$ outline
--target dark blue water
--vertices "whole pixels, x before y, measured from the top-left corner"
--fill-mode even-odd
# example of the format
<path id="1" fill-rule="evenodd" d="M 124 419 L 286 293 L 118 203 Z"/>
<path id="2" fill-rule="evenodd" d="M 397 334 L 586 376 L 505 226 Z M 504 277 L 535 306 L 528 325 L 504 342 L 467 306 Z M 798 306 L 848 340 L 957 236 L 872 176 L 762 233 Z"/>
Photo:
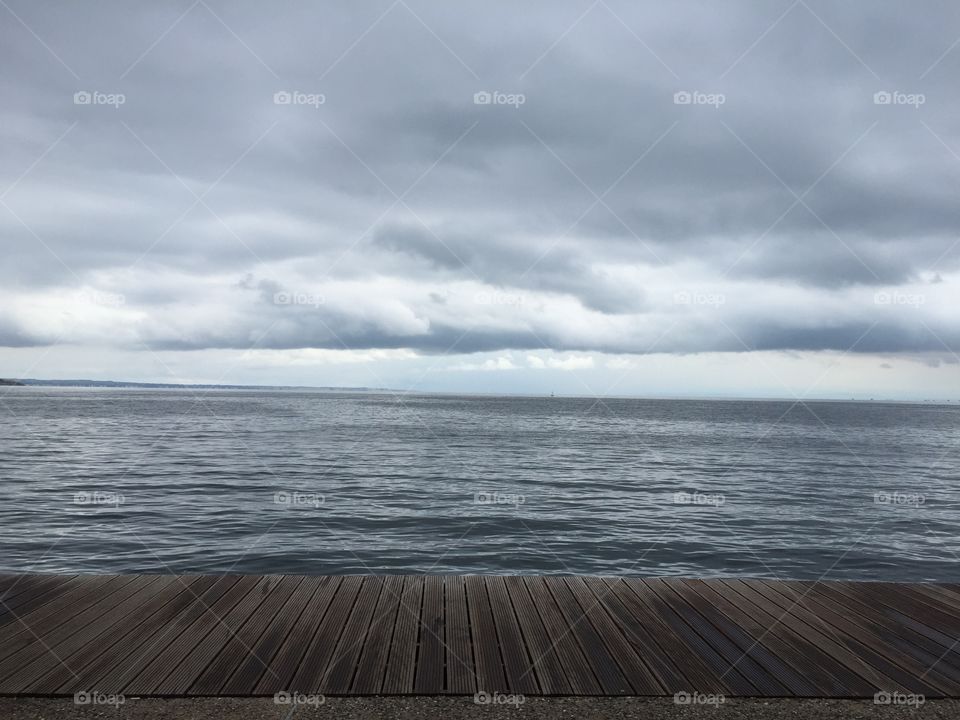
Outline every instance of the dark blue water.
<path id="1" fill-rule="evenodd" d="M 328 573 L 561 573 L 960 581 L 960 406 L 877 403 L 550 399 L 310 393 L 306 392 L 4 388 L 0 397 L 0 564 L 2 571 Z"/>

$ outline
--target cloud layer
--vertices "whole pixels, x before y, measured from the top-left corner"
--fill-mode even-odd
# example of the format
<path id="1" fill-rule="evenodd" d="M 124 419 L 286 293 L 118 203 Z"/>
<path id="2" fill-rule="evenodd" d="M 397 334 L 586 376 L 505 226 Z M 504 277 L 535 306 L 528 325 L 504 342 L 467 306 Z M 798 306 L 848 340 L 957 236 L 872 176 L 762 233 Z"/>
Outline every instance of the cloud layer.
<path id="1" fill-rule="evenodd" d="M 234 349 L 410 350 L 427 354 L 546 350 L 632 354 L 782 350 L 953 355 L 960 342 L 959 129 L 955 78 L 960 67 L 960 16 L 951 2 L 928 3 L 914 13 L 898 3 L 686 3 L 568 2 L 442 4 L 410 1 L 358 4 L 282 3 L 270 12 L 258 3 L 182 2 L 144 8 L 118 3 L 50 6 L 10 1 L 0 32 L 3 90 L 0 179 L 0 346 L 21 347 L 74 343 L 120 351 Z M 510 369 L 494 357 L 462 364 L 473 369 Z"/>

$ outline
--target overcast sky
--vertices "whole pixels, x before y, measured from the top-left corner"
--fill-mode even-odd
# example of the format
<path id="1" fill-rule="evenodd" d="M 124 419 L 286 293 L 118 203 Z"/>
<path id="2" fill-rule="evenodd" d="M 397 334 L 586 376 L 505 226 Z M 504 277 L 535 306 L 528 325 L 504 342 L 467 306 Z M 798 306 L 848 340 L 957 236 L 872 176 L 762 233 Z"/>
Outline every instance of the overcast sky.
<path id="1" fill-rule="evenodd" d="M 82 377 L 155 381 L 382 386 L 453 391 L 936 398 L 960 399 L 960 97 L 960 6 L 955 2 L 673 2 L 284 2 L 40 3 L 0 1 L 0 377 Z"/>

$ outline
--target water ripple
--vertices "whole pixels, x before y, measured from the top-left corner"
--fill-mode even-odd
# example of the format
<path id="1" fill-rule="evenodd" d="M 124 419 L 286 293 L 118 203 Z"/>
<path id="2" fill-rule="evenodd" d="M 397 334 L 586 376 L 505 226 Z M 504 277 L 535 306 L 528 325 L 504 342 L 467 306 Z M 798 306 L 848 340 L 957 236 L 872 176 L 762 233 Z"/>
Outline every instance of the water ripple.
<path id="1" fill-rule="evenodd" d="M 5 571 L 331 573 L 563 573 L 958 581 L 960 502 L 960 407 L 903 404 L 669 401 L 453 397 L 302 392 L 8 388 L 3 401 L 13 414 L 0 419 L 0 567 Z"/>

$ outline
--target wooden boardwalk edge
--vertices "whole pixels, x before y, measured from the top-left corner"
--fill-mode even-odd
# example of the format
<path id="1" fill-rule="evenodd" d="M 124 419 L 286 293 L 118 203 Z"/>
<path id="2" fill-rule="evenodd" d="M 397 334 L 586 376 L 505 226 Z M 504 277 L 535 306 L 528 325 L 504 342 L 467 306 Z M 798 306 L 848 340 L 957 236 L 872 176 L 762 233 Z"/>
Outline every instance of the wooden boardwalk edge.
<path id="1" fill-rule="evenodd" d="M 507 703 L 528 696 L 673 696 L 679 703 L 738 697 L 872 698 L 883 704 L 909 704 L 927 698 L 960 697 L 960 585 L 821 581 L 533 576 L 341 576 L 86 575 L 0 574 L 0 696 L 274 697 L 279 698 L 373 695 L 474 695 L 478 702 Z"/>

